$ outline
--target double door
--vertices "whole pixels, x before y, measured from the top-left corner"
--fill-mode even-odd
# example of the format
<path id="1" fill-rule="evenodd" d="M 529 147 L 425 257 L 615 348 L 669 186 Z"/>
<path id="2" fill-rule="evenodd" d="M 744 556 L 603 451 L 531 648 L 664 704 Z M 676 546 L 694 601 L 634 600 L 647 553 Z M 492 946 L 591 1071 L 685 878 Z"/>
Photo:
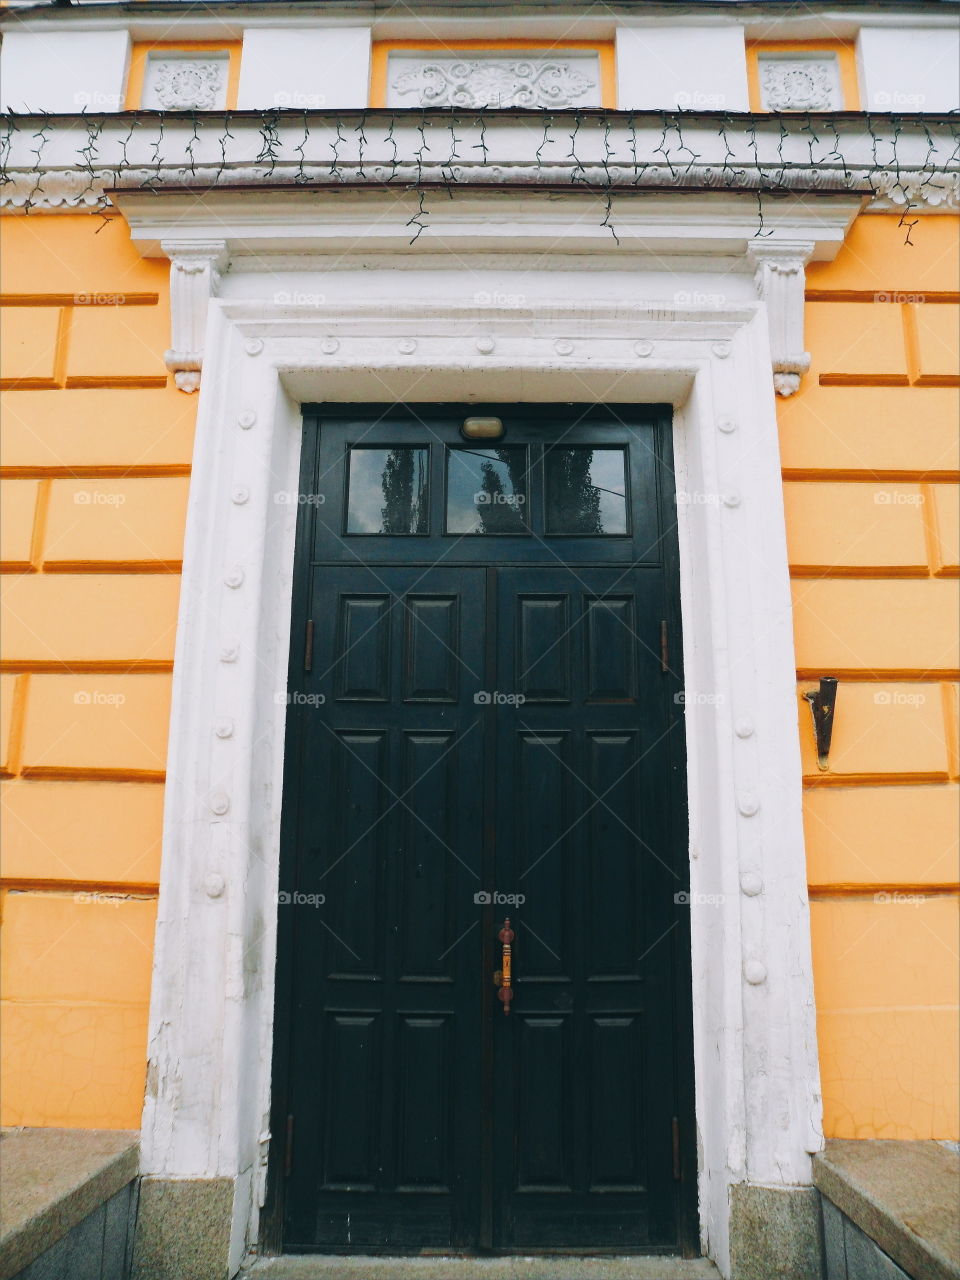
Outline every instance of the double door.
<path id="1" fill-rule="evenodd" d="M 674 538 L 664 495 L 666 426 L 658 417 L 559 423 L 527 411 L 500 409 L 507 428 L 501 443 L 466 441 L 455 409 L 421 409 L 374 419 L 321 414 L 308 428 L 294 614 L 281 887 L 275 1130 L 284 1154 L 275 1192 L 284 1248 L 295 1251 L 678 1249 L 684 1234 L 684 1126 L 689 1105 L 683 796 Z"/>

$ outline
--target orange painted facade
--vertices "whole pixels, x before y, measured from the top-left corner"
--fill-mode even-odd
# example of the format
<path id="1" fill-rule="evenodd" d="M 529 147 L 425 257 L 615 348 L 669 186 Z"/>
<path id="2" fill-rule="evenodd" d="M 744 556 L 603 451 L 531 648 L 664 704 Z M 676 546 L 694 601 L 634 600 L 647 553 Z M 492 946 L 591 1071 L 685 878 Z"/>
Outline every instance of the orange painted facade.
<path id="1" fill-rule="evenodd" d="M 175 390 L 162 362 L 169 335 L 166 263 L 142 260 L 132 249 L 124 222 L 90 215 L 47 215 L 6 219 L 4 294 L 3 585 L 7 603 L 3 676 L 2 768 L 6 834 L 3 873 L 4 1124 L 134 1127 L 139 1124 L 145 1074 L 147 1001 L 158 876 L 165 746 L 184 520 L 196 400 Z M 817 769 L 807 703 L 797 700 L 806 787 L 805 815 L 826 1133 L 838 1137 L 957 1138 L 957 728 L 958 481 L 960 477 L 956 424 L 958 296 L 946 291 L 958 277 L 956 219 L 920 217 L 907 244 L 897 216 L 863 215 L 834 263 L 809 268 L 806 344 L 814 360 L 797 396 L 778 402 L 800 693 L 823 673 L 842 677 L 830 771 Z"/>
<path id="2" fill-rule="evenodd" d="M 4 219 L 3 394 L 3 782 L 3 1124 L 136 1128 L 140 1122 L 145 1076 L 147 1012 L 159 871 L 165 748 L 185 509 L 196 402 L 174 389 L 162 362 L 169 332 L 166 265 L 138 257 L 121 220 L 79 215 Z"/>

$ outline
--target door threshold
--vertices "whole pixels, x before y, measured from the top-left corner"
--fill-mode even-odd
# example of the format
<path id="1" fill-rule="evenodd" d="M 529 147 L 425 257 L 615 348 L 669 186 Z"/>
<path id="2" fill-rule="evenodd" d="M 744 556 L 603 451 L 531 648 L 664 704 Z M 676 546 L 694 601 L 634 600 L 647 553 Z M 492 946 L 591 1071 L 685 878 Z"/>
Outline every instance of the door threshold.
<path id="1" fill-rule="evenodd" d="M 440 1256 L 422 1257 L 285 1255 L 250 1259 L 241 1271 L 241 1280 L 721 1280 L 714 1263 L 705 1258 L 689 1259 L 667 1256 L 512 1256 L 484 1257 Z"/>

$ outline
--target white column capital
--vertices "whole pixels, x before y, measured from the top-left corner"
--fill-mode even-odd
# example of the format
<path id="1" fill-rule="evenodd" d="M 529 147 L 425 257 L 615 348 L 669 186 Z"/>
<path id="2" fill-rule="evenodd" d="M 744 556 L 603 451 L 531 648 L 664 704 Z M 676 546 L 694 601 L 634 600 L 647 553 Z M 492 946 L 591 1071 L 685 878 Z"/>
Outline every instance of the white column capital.
<path id="1" fill-rule="evenodd" d="M 188 394 L 199 389 L 208 303 L 216 293 L 221 272 L 229 256 L 225 240 L 163 239 L 160 247 L 170 260 L 171 345 L 164 357 L 166 366 L 173 373 L 177 387 Z"/>

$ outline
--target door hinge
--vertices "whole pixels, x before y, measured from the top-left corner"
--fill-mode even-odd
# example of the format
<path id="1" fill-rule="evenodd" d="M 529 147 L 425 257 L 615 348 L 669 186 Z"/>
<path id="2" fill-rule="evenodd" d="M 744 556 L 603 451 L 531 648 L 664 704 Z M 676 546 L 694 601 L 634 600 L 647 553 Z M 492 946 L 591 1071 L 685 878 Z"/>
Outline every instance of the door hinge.
<path id="1" fill-rule="evenodd" d="M 675 1115 L 672 1119 L 672 1154 L 673 1180 L 680 1180 L 681 1176 L 680 1130 L 678 1118 Z"/>
<path id="2" fill-rule="evenodd" d="M 669 659 L 668 636 L 667 623 L 664 619 L 660 624 L 661 671 L 663 673 L 669 672 Z"/>
<path id="3" fill-rule="evenodd" d="M 314 638 L 314 622 L 312 618 L 306 621 L 304 662 L 304 671 L 308 672 L 312 671 L 313 644 Z"/>
<path id="4" fill-rule="evenodd" d="M 286 1117 L 285 1141 L 284 1166 L 284 1177 L 290 1177 L 292 1170 L 293 1140 L 294 1117 L 292 1114 Z"/>

